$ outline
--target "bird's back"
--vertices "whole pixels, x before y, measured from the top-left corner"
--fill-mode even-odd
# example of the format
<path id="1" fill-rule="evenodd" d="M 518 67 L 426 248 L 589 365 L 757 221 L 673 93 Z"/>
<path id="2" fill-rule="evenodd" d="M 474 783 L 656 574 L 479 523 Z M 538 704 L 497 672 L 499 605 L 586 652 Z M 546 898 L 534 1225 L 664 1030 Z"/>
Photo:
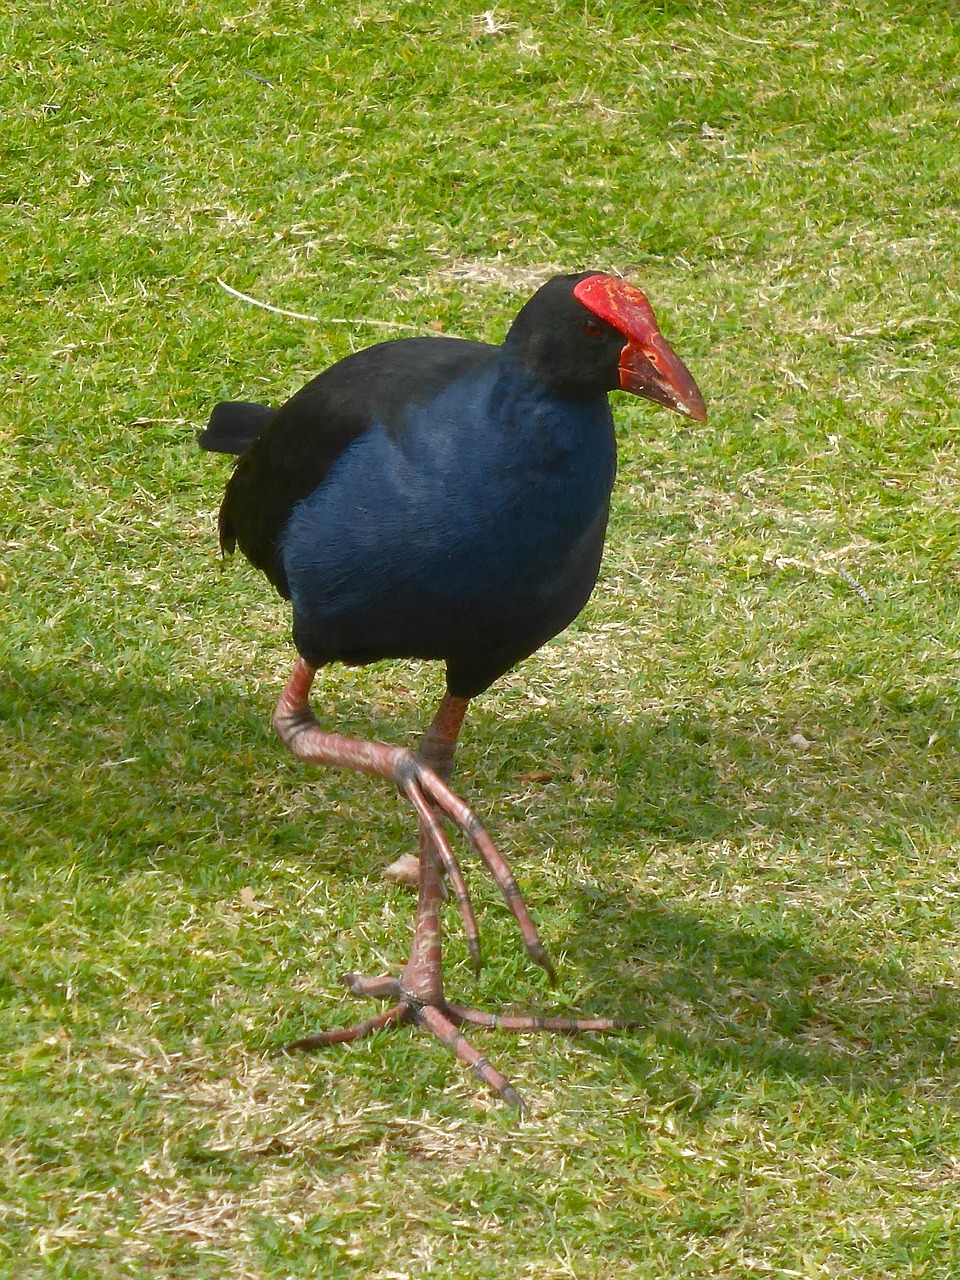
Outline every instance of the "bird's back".
<path id="1" fill-rule="evenodd" d="M 284 597 L 290 597 L 284 569 L 277 555 L 278 542 L 294 507 L 319 488 L 336 459 L 358 438 L 376 424 L 396 422 L 404 406 L 429 401 L 438 386 L 446 385 L 464 369 L 494 357 L 498 348 L 457 339 L 424 336 L 379 344 L 342 359 L 306 384 L 279 409 L 241 457 L 224 493 L 219 519 L 221 549 L 229 553 L 238 546 L 250 562 L 263 571 Z"/>

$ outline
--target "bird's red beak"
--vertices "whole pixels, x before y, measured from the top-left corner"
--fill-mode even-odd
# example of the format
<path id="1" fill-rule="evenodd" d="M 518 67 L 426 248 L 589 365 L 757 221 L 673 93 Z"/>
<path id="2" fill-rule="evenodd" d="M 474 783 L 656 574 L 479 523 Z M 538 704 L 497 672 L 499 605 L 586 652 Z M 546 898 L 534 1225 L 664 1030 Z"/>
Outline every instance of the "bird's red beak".
<path id="1" fill-rule="evenodd" d="M 600 319 L 611 325 L 627 340 L 619 359 L 620 389 L 653 401 L 700 422 L 706 421 L 707 414 L 703 398 L 691 374 L 661 335 L 652 309 L 646 297 L 639 289 L 625 281 L 599 273 L 580 281 L 574 288 L 574 296 Z"/>

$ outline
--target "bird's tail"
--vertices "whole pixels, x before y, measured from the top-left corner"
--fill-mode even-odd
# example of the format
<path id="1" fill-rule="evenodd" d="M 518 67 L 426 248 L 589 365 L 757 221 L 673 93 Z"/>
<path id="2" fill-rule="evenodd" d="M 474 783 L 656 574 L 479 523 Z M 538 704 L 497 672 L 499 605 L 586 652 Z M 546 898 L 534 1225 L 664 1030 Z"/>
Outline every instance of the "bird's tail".
<path id="1" fill-rule="evenodd" d="M 199 445 L 206 450 L 229 454 L 240 455 L 254 442 L 275 416 L 276 410 L 257 402 L 220 402 L 214 407 L 207 425 L 198 438 Z"/>

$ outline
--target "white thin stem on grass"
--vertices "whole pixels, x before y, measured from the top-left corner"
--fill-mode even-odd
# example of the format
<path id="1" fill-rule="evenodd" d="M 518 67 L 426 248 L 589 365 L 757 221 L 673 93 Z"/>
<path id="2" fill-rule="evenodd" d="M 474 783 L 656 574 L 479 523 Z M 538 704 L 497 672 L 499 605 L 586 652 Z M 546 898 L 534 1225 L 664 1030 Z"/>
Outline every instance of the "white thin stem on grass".
<path id="1" fill-rule="evenodd" d="M 364 325 L 386 329 L 413 332 L 421 332 L 424 326 L 366 318 L 349 319 L 345 318 L 320 317 L 285 309 L 257 299 L 236 289 L 217 276 L 217 284 L 231 295 L 249 304 L 287 318 L 319 324 L 338 324 L 354 326 Z"/>

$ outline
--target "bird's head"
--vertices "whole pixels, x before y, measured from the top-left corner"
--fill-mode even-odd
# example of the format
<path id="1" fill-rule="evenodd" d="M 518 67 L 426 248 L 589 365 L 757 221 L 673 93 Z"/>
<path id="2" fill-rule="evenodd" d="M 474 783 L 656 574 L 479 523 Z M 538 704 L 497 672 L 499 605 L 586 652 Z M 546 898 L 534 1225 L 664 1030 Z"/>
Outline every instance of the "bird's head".
<path id="1" fill-rule="evenodd" d="M 505 343 L 548 381 L 574 394 L 588 394 L 619 389 L 648 399 L 700 422 L 706 421 L 706 407 L 693 377 L 662 336 L 647 298 L 637 287 L 621 279 L 597 271 L 555 277 L 542 286 L 519 312 Z"/>

